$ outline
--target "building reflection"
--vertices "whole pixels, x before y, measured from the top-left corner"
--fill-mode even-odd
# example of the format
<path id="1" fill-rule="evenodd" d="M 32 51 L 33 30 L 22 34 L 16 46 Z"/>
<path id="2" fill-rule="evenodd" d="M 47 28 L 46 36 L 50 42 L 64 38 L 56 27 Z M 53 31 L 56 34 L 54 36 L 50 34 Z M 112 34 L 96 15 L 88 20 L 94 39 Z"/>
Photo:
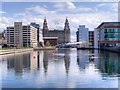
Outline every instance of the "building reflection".
<path id="1" fill-rule="evenodd" d="M 22 54 L 16 54 L 13 56 L 7 58 L 7 67 L 8 69 L 12 69 L 14 70 L 16 74 L 18 74 L 22 76 L 25 71 L 32 73 L 35 73 L 42 68 L 44 69 L 44 72 L 46 76 L 47 74 L 49 63 L 49 61 L 52 62 L 59 64 L 63 64 L 61 63 L 64 62 L 65 70 L 67 75 L 69 73 L 70 61 L 70 49 L 61 49 L 63 50 L 59 50 L 55 52 L 43 51 L 36 51 L 28 53 Z M 54 54 L 52 57 L 52 53 L 56 54 L 55 56 Z M 58 54 L 61 53 L 62 55 L 57 55 Z M 51 59 L 56 59 L 54 60 Z M 64 57 L 63 55 L 64 54 Z"/>
<path id="2" fill-rule="evenodd" d="M 111 52 L 101 51 L 99 54 L 99 56 L 102 58 L 99 58 L 99 68 L 101 72 L 107 74 L 112 75 L 116 75 L 120 74 L 119 66 L 120 68 L 119 64 L 120 66 L 120 58 L 119 53 L 115 53 Z"/>
<path id="3" fill-rule="evenodd" d="M 70 49 L 68 48 L 69 49 L 65 49 L 64 52 L 65 53 L 64 60 L 66 73 L 68 76 L 70 64 Z"/>
<path id="4" fill-rule="evenodd" d="M 22 54 L 15 54 L 14 56 L 8 57 L 7 58 L 7 68 L 10 69 L 14 69 L 15 73 L 21 75 L 23 75 L 21 74 L 25 71 L 31 71 L 31 73 L 33 73 L 37 71 L 40 67 L 41 65 L 42 67 L 43 55 L 43 51 L 37 52 L 38 51 L 34 51 L 34 52 Z"/>
<path id="5" fill-rule="evenodd" d="M 19 55 L 15 55 L 11 57 L 7 57 L 7 68 L 10 69 L 14 69 L 15 73 L 21 75 L 22 75 L 24 68 L 27 69 L 29 69 L 30 65 L 30 54 L 25 54 L 21 55 L 17 54 Z"/>
<path id="6" fill-rule="evenodd" d="M 37 66 L 38 70 L 41 68 L 42 68 L 43 60 L 44 56 L 44 52 L 43 51 L 39 51 L 36 53 L 38 53 L 37 57 L 37 61 L 38 67 Z"/>
<path id="7" fill-rule="evenodd" d="M 67 76 L 69 73 L 70 64 L 71 50 L 69 49 L 61 49 L 54 52 L 44 51 L 35 51 L 30 53 L 18 54 L 13 55 L 15 56 L 6 57 L 7 61 L 7 67 L 9 70 L 13 70 L 15 73 L 16 74 L 22 76 L 24 72 L 35 73 L 39 70 L 43 69 L 46 76 L 49 68 L 49 70 L 52 70 L 51 67 L 54 68 L 52 67 L 56 68 L 56 66 L 54 67 L 53 65 L 60 65 L 60 67 L 58 66 L 57 69 L 62 70 L 61 67 L 63 63 L 64 67 L 64 69 Z M 105 51 L 89 50 L 77 50 L 77 64 L 80 70 L 83 70 L 87 68 L 92 64 L 94 68 L 92 69 L 97 69 L 97 71 L 99 70 L 100 74 L 101 72 L 103 76 L 107 74 L 112 75 L 116 75 L 120 74 L 120 57 L 118 53 L 114 53 Z M 57 55 L 52 55 L 52 53 L 56 54 Z"/>
<path id="8" fill-rule="evenodd" d="M 100 72 L 103 73 L 111 75 L 120 74 L 120 69 L 119 71 L 120 65 L 120 57 L 118 53 L 114 53 L 105 51 L 101 51 L 95 50 L 94 51 L 92 50 L 86 51 L 88 50 L 77 50 L 77 63 L 80 69 L 81 71 L 81 69 L 85 69 L 89 64 L 90 66 L 90 63 L 93 63 L 95 66 L 94 70 L 95 69 L 99 69 Z"/>
<path id="9" fill-rule="evenodd" d="M 59 64 L 60 61 L 60 64 L 63 64 L 61 62 L 64 60 L 65 69 L 67 76 L 69 72 L 70 62 L 70 49 L 59 49 L 56 51 L 52 51 L 54 52 L 50 51 L 52 52 L 44 51 L 43 65 L 45 74 L 46 75 L 47 75 L 48 67 L 50 63 L 49 64 L 49 60 L 51 62 L 54 62 L 55 65 L 55 63 Z M 53 54 L 53 55 L 52 56 L 52 54 Z M 55 55 L 54 56 L 54 54 L 55 54 Z M 61 54 L 61 55 L 60 56 L 60 54 Z M 63 55 L 64 55 L 64 56 L 63 57 Z M 51 61 L 51 60 L 52 60 L 53 61 Z"/>
<path id="10" fill-rule="evenodd" d="M 86 50 L 77 50 L 77 63 L 80 68 L 81 69 L 85 69 L 87 64 L 88 64 L 89 60 L 89 54 L 88 56 L 89 52 Z"/>
<path id="11" fill-rule="evenodd" d="M 61 53 L 65 55 L 60 59 L 62 60 L 63 58 L 64 62 L 65 69 L 67 76 L 69 73 L 70 61 L 70 54 L 71 50 L 70 52 L 71 49 L 69 48 L 65 48 L 67 49 L 58 49 L 57 53 Z M 58 57 L 58 59 L 59 59 L 59 58 Z"/>
<path id="12" fill-rule="evenodd" d="M 44 53 L 43 62 L 44 71 L 45 75 L 47 74 L 48 66 L 49 54 L 49 53 L 45 51 Z"/>

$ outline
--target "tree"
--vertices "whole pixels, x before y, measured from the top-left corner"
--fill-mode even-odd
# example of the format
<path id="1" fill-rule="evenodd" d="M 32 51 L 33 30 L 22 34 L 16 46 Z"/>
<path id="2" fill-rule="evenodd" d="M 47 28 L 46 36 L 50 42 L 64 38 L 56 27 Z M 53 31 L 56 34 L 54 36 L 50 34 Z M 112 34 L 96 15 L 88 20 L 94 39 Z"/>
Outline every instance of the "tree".
<path id="1" fill-rule="evenodd" d="M 50 42 L 48 40 L 46 43 L 46 46 L 51 46 Z"/>
<path id="2" fill-rule="evenodd" d="M 85 47 L 86 43 L 87 42 L 82 42 L 81 45 L 83 47 Z"/>

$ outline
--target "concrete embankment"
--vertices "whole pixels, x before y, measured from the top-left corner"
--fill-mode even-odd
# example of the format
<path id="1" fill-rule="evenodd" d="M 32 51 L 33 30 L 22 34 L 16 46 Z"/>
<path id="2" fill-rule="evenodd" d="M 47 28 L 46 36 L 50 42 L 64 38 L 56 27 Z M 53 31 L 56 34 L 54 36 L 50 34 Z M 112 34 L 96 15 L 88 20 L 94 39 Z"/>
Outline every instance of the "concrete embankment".
<path id="1" fill-rule="evenodd" d="M 120 53 L 120 46 L 116 46 L 118 47 L 109 47 L 98 49 L 100 48 L 76 48 L 79 50 L 101 50 L 113 52 Z"/>
<path id="2" fill-rule="evenodd" d="M 113 52 L 120 53 L 120 46 L 115 46 L 117 47 L 113 47 L 103 48 L 102 50 L 110 51 Z"/>
<path id="3" fill-rule="evenodd" d="M 35 51 L 44 50 L 56 50 L 58 48 L 52 47 L 44 47 L 42 48 L 34 48 Z"/>
<path id="4" fill-rule="evenodd" d="M 33 51 L 33 48 L 28 48 L 26 49 L 10 49 L 4 50 L 0 50 L 0 55 L 12 54 L 25 52 Z"/>

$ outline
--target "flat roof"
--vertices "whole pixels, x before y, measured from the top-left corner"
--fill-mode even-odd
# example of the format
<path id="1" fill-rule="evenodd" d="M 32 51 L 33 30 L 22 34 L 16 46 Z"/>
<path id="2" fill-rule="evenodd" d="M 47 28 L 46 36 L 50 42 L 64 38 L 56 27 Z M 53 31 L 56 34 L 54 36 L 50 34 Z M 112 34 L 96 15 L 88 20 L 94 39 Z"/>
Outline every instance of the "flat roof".
<path id="1" fill-rule="evenodd" d="M 97 28 L 97 29 L 101 27 L 101 26 L 105 24 L 109 24 L 113 23 L 114 24 L 118 24 L 118 26 L 120 26 L 120 22 L 102 22 Z"/>

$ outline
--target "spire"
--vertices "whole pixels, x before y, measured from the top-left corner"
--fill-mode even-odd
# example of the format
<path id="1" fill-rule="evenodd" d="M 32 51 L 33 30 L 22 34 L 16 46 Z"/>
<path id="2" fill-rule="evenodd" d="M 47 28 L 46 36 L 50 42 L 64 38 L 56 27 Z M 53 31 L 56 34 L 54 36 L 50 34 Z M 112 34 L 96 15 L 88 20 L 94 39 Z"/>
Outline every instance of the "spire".
<path id="1" fill-rule="evenodd" d="M 70 30 L 69 25 L 69 23 L 67 17 L 66 18 L 65 23 L 64 30 Z"/>
<path id="2" fill-rule="evenodd" d="M 43 25 L 43 29 L 48 29 L 46 17 L 44 19 Z"/>
<path id="3" fill-rule="evenodd" d="M 69 22 L 67 18 L 68 17 L 66 17 L 64 29 L 65 35 L 65 43 L 69 43 L 70 41 L 70 33 Z"/>
<path id="4" fill-rule="evenodd" d="M 68 23 L 68 20 L 66 16 L 65 24 L 66 23 Z"/>

